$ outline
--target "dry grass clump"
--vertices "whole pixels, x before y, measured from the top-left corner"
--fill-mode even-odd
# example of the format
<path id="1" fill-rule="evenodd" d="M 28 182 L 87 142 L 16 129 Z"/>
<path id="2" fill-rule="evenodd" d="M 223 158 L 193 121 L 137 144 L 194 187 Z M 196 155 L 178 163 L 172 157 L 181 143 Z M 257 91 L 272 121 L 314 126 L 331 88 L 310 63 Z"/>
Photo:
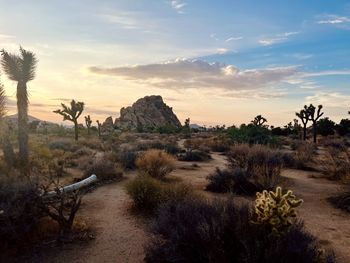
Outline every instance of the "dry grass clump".
<path id="1" fill-rule="evenodd" d="M 295 164 L 295 168 L 300 169 L 309 169 L 312 165 L 315 154 L 317 149 L 315 145 L 311 143 L 303 142 L 304 143 L 299 143 L 296 147 L 294 156 Z"/>
<path id="2" fill-rule="evenodd" d="M 163 182 L 149 176 L 141 175 L 128 182 L 126 189 L 133 201 L 134 208 L 139 211 L 151 214 L 156 212 L 159 206 L 171 200 L 179 201 L 191 195 L 192 195 L 193 191 L 191 187 L 187 185 L 181 183 L 177 183 L 173 184 Z"/>
<path id="3" fill-rule="evenodd" d="M 283 161 L 281 153 L 279 151 L 270 149 L 266 146 L 258 145 L 250 146 L 244 144 L 233 146 L 227 154 L 229 163 L 227 171 L 218 169 L 208 177 L 209 183 L 207 187 L 208 190 L 218 192 L 234 192 L 240 194 L 247 194 L 251 195 L 258 191 L 274 189 L 280 182 L 281 178 L 281 170 L 283 166 Z"/>
<path id="4" fill-rule="evenodd" d="M 171 155 L 162 150 L 161 150 L 152 149 L 145 152 L 140 156 L 137 158 L 136 163 L 137 168 L 143 173 L 152 177 L 157 178 L 164 178 L 164 177 L 175 169 L 175 158 Z"/>
<path id="5" fill-rule="evenodd" d="M 348 191 L 339 194 L 335 196 L 331 197 L 328 199 L 334 206 L 347 212 L 350 213 L 350 189 L 346 190 Z"/>
<path id="6" fill-rule="evenodd" d="M 88 177 L 92 175 L 92 174 L 96 174 L 97 178 L 102 181 L 107 180 L 112 180 L 119 179 L 122 177 L 123 173 L 121 169 L 115 163 L 108 159 L 108 155 L 106 154 L 101 154 L 100 156 L 96 156 L 93 158 L 87 158 L 84 165 L 81 165 L 81 169 L 83 169 L 84 173 L 84 177 Z"/>
<path id="7" fill-rule="evenodd" d="M 245 168 L 247 164 L 248 160 L 248 154 L 250 153 L 251 149 L 249 145 L 247 144 L 238 144 L 236 145 L 235 145 L 230 148 L 230 151 L 227 152 L 227 157 L 229 164 L 230 167 L 233 168 L 239 167 L 240 168 Z"/>
<path id="8" fill-rule="evenodd" d="M 336 180 L 340 180 L 349 181 L 350 177 L 350 154 L 348 150 L 344 147 L 329 147 L 325 149 L 325 154 L 324 158 L 320 161 L 321 163 L 321 169 L 323 173 L 324 174 L 330 179 Z"/>

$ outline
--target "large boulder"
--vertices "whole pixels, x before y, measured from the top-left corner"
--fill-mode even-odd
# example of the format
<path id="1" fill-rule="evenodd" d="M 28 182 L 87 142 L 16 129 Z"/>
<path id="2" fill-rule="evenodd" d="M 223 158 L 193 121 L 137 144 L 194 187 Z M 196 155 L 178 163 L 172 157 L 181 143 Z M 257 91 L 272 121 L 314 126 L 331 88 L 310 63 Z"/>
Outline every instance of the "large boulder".
<path id="1" fill-rule="evenodd" d="M 108 134 L 112 132 L 113 132 L 114 128 L 113 120 L 111 116 L 107 118 L 106 119 L 101 126 L 101 134 L 106 135 L 104 134 Z"/>
<path id="2" fill-rule="evenodd" d="M 147 96 L 138 100 L 131 106 L 125 108 L 121 108 L 120 113 L 120 117 L 115 120 L 114 126 L 119 129 L 124 130 L 151 130 L 158 127 L 169 126 L 175 127 L 177 128 L 181 127 L 181 124 L 177 117 L 173 112 L 171 107 L 167 106 L 164 102 L 161 96 Z"/>

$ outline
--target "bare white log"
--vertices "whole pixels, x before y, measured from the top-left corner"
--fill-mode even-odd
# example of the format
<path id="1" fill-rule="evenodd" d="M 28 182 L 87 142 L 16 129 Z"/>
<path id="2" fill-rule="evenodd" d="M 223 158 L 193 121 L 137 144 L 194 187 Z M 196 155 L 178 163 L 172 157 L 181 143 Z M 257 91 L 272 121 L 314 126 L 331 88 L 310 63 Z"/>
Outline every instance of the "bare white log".
<path id="1" fill-rule="evenodd" d="M 81 188 L 89 185 L 96 181 L 97 181 L 97 176 L 94 174 L 91 175 L 91 176 L 79 182 L 66 186 L 59 188 L 58 191 L 62 193 L 64 192 L 67 193 L 77 190 Z M 56 196 L 57 195 L 57 191 L 50 191 L 44 195 L 44 198 L 51 198 Z"/>

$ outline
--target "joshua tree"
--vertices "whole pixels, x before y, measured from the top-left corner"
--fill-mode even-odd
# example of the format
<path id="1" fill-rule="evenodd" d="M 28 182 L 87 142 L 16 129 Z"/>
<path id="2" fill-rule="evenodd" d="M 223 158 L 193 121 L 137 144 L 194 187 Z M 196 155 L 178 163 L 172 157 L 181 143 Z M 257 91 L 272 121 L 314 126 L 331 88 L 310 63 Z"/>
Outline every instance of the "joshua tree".
<path id="1" fill-rule="evenodd" d="M 267 119 L 263 117 L 261 116 L 263 115 L 258 115 L 254 118 L 255 119 L 251 121 L 252 124 L 256 126 L 263 127 L 264 125 L 265 122 L 266 124 L 267 120 Z"/>
<path id="2" fill-rule="evenodd" d="M 14 166 L 15 160 L 15 154 L 10 139 L 9 128 L 8 126 L 3 119 L 6 113 L 5 100 L 6 99 L 4 87 L 3 86 L 0 81 L 0 134 L 1 138 L 0 138 L 4 156 L 4 159 L 8 168 L 12 168 Z"/>
<path id="3" fill-rule="evenodd" d="M 309 114 L 309 120 L 312 121 L 313 127 L 313 142 L 316 143 L 317 139 L 317 122 L 319 119 L 324 113 L 325 112 L 321 112 L 321 111 L 323 107 L 322 105 L 318 105 L 318 107 L 316 111 L 316 107 L 311 104 L 310 104 L 307 109 L 307 110 Z"/>
<path id="4" fill-rule="evenodd" d="M 304 109 L 300 110 L 300 112 L 296 112 L 296 116 L 300 119 L 303 125 L 303 139 L 305 142 L 306 138 L 307 128 L 307 124 L 309 120 L 309 114 L 307 106 L 305 104 Z"/>
<path id="5" fill-rule="evenodd" d="M 190 127 L 190 118 L 187 118 L 186 120 L 185 118 L 184 127 L 189 129 Z"/>
<path id="6" fill-rule="evenodd" d="M 74 100 L 72 100 L 70 104 L 72 106 L 70 107 L 66 106 L 65 104 L 61 103 L 63 110 L 59 109 L 53 112 L 62 115 L 64 121 L 66 120 L 70 121 L 74 123 L 75 137 L 76 142 L 78 139 L 78 129 L 79 131 L 78 123 L 78 119 L 82 113 L 84 109 L 84 103 L 82 102 L 77 102 Z"/>
<path id="7" fill-rule="evenodd" d="M 88 133 L 89 136 L 90 134 L 90 130 L 92 123 L 92 119 L 91 121 L 90 115 L 86 115 L 88 116 L 85 116 L 85 123 L 87 127 Z"/>
<path id="8" fill-rule="evenodd" d="M 18 130 L 19 152 L 20 161 L 23 168 L 25 168 L 28 164 L 28 100 L 27 83 L 35 78 L 35 73 L 37 62 L 35 54 L 20 47 L 20 55 L 16 55 L 8 53 L 4 50 L 1 51 L 2 59 L 1 64 L 4 71 L 9 79 L 17 82 L 17 90 L 16 94 L 17 98 L 18 122 Z"/>
<path id="9" fill-rule="evenodd" d="M 98 133 L 99 139 L 101 136 L 101 122 L 100 124 L 99 120 L 96 121 L 97 125 Z"/>

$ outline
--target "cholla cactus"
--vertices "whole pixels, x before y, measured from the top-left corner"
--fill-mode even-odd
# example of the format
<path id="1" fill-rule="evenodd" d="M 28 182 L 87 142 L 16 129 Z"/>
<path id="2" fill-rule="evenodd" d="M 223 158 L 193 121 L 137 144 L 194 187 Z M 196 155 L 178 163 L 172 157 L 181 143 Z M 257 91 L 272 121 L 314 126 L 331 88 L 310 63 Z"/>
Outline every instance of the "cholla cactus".
<path id="1" fill-rule="evenodd" d="M 257 194 L 257 198 L 255 202 L 255 206 L 256 220 L 254 223 L 259 224 L 267 224 L 271 226 L 272 233 L 278 235 L 288 230 L 288 228 L 293 224 L 292 218 L 296 218 L 296 208 L 302 204 L 303 200 L 297 199 L 295 195 L 293 195 L 292 191 L 288 190 L 286 194 L 282 194 L 282 188 L 277 186 L 276 192 L 264 190 L 262 193 L 258 192 Z"/>

